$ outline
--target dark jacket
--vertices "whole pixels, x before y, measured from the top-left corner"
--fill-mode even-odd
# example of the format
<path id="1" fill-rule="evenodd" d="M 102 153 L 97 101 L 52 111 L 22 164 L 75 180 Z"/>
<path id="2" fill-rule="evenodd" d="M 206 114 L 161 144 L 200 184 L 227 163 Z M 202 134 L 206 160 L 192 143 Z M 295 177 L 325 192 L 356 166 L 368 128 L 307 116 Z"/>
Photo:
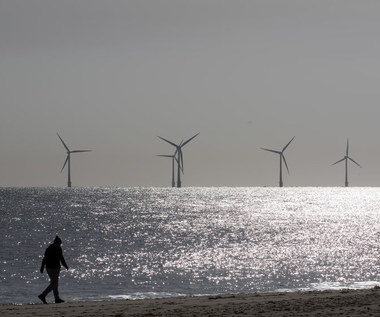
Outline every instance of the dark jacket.
<path id="1" fill-rule="evenodd" d="M 56 268 L 60 269 L 61 265 L 60 266 L 61 262 L 63 266 L 67 269 L 68 269 L 68 267 L 65 260 L 63 256 L 63 252 L 61 246 L 57 243 L 53 243 L 46 249 L 44 257 L 42 263 L 41 268 L 41 272 L 43 272 L 44 267 L 51 268 Z"/>

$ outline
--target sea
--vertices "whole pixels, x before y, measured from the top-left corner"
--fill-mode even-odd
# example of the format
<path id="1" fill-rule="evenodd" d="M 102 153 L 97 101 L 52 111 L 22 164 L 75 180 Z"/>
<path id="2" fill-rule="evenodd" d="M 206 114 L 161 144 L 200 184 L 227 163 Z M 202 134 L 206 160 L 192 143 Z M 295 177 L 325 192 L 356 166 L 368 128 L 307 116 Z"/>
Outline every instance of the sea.
<path id="1" fill-rule="evenodd" d="M 61 297 L 67 301 L 130 299 L 284 291 L 370 288 L 380 284 L 380 188 L 366 187 L 339 188 L 335 187 L 292 187 L 286 188 L 258 187 L 118 188 L 6 188 L 0 188 L 0 304 L 16 304 L 39 303 L 38 295 L 45 289 L 49 282 L 47 274 L 39 272 L 44 251 L 57 235 L 61 236 L 63 253 L 70 270 L 61 269 L 59 288 Z M 53 302 L 52 292 L 47 298 L 47 302 Z"/>

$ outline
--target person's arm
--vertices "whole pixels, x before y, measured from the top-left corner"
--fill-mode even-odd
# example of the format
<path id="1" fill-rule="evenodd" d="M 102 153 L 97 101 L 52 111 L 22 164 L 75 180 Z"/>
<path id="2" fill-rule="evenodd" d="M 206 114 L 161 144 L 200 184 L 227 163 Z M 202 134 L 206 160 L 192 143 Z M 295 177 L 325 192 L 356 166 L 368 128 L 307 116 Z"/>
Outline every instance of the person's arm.
<path id="1" fill-rule="evenodd" d="M 60 254 L 61 252 L 60 259 L 60 260 L 63 266 L 68 270 L 69 268 L 67 264 L 66 263 L 65 258 L 64 260 L 62 249 L 61 250 Z"/>

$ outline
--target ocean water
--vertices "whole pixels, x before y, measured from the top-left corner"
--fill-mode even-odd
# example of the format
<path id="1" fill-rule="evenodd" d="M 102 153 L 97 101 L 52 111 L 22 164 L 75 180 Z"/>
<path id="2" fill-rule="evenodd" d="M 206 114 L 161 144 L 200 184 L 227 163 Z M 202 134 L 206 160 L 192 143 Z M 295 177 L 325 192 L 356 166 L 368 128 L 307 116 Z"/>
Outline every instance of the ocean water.
<path id="1" fill-rule="evenodd" d="M 38 273 L 44 251 L 57 234 L 62 238 L 64 255 L 71 270 L 61 270 L 60 294 L 63 299 L 71 301 L 123 298 L 143 298 L 191 295 L 370 287 L 378 284 L 380 277 L 380 188 L 260 188 L 224 188 L 0 188 L 0 303 L 38 303 L 38 296 L 48 284 L 47 274 Z M 51 293 L 47 299 L 54 300 Z"/>

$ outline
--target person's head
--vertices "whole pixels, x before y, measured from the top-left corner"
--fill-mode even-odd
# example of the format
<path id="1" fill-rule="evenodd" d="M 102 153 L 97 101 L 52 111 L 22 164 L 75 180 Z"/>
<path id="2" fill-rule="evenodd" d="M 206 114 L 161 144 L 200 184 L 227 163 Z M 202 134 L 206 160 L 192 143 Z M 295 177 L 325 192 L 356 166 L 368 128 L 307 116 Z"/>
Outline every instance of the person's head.
<path id="1" fill-rule="evenodd" d="M 62 244 L 62 240 L 60 239 L 58 235 L 57 234 L 54 240 L 54 243 L 57 244 L 61 245 Z"/>

